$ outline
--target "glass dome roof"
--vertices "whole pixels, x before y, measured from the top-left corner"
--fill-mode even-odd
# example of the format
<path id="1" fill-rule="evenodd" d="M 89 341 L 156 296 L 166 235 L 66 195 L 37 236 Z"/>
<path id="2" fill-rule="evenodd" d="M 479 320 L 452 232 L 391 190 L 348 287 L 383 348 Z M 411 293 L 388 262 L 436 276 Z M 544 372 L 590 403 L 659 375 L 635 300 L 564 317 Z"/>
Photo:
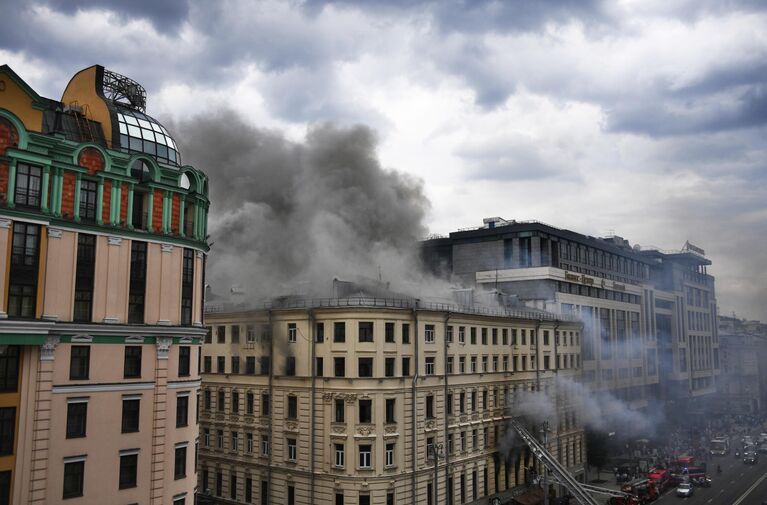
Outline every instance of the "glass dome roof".
<path id="1" fill-rule="evenodd" d="M 149 116 L 137 110 L 117 105 L 117 117 L 120 135 L 120 146 L 123 151 L 134 153 L 146 153 L 164 162 L 176 165 L 181 165 L 180 154 L 175 142 L 165 128 L 158 122 Z"/>

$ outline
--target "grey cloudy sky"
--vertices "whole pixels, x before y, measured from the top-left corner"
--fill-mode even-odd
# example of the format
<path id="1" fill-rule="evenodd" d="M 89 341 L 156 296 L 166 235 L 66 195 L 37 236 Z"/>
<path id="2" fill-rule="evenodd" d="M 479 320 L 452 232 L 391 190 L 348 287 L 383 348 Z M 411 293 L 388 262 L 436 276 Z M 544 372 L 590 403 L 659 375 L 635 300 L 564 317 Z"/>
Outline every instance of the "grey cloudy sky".
<path id="1" fill-rule="evenodd" d="M 343 125 L 365 123 L 378 132 L 378 154 L 382 164 L 422 179 L 430 205 L 425 225 L 434 234 L 480 224 L 483 217 L 498 215 L 510 219 L 535 219 L 595 236 L 612 231 L 636 243 L 678 250 L 687 239 L 705 249 L 714 263 L 721 312 L 767 320 L 767 6 L 761 0 L 629 0 L 609 1 L 542 0 L 529 2 L 469 1 L 266 2 L 181 0 L 116 2 L 105 0 L 0 1 L 0 57 L 45 96 L 58 97 L 74 71 L 97 62 L 140 81 L 149 91 L 149 113 L 178 122 L 213 110 L 234 108 L 253 126 L 284 131 L 287 138 L 302 139 L 311 123 L 330 121 Z"/>

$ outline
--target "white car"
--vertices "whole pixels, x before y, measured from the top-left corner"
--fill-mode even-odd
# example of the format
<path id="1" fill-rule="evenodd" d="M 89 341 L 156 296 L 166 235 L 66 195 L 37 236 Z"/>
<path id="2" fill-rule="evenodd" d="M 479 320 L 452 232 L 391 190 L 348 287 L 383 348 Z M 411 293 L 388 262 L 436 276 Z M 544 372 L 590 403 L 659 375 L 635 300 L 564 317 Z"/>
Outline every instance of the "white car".
<path id="1" fill-rule="evenodd" d="M 693 495 L 694 489 L 691 483 L 680 483 L 676 490 L 676 495 L 679 497 L 689 497 Z"/>

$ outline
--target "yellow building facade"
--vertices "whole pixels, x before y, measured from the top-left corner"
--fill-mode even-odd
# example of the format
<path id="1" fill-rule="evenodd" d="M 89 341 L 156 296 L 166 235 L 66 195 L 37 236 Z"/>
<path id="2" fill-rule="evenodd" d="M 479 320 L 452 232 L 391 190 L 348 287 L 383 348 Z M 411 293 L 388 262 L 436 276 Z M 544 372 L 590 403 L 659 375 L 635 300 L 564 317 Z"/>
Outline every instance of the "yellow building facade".
<path id="1" fill-rule="evenodd" d="M 205 315 L 209 331 L 203 350 L 199 484 L 201 503 L 241 503 L 303 505 L 335 505 L 473 503 L 491 496 L 507 497 L 523 491 L 540 467 L 507 426 L 508 419 L 528 413 L 524 404 L 531 395 L 545 395 L 557 413 L 551 419 L 548 447 L 575 475 L 582 475 L 585 449 L 582 427 L 568 399 L 566 382 L 579 376 L 581 324 L 541 312 L 492 314 L 403 300 L 341 299 L 316 302 L 285 303 L 257 311 L 210 311 Z"/>

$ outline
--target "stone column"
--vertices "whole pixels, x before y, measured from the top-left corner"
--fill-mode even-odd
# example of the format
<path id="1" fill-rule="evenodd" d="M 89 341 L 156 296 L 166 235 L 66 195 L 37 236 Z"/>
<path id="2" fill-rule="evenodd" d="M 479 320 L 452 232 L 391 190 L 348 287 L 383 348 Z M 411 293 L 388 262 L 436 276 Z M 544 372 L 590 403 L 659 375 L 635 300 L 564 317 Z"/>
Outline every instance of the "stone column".
<path id="1" fill-rule="evenodd" d="M 79 171 L 75 175 L 75 182 L 74 197 L 73 212 L 74 218 L 76 222 L 80 222 L 80 211 L 81 189 L 81 183 L 82 175 Z"/>
<path id="2" fill-rule="evenodd" d="M 150 504 L 155 505 L 162 505 L 164 496 L 166 467 L 165 456 L 166 449 L 165 440 L 167 428 L 167 407 L 168 359 L 172 338 L 168 337 L 157 337 L 157 357 L 155 369 L 155 382 L 152 429 L 152 452 L 151 461 Z"/>
<path id="3" fill-rule="evenodd" d="M 46 494 L 48 481 L 48 471 L 50 428 L 51 418 L 53 371 L 55 350 L 60 337 L 47 337 L 45 342 L 40 348 L 40 361 L 35 380 L 34 416 L 33 421 L 32 450 L 29 494 L 27 502 L 31 504 L 44 504 L 48 502 Z"/>

